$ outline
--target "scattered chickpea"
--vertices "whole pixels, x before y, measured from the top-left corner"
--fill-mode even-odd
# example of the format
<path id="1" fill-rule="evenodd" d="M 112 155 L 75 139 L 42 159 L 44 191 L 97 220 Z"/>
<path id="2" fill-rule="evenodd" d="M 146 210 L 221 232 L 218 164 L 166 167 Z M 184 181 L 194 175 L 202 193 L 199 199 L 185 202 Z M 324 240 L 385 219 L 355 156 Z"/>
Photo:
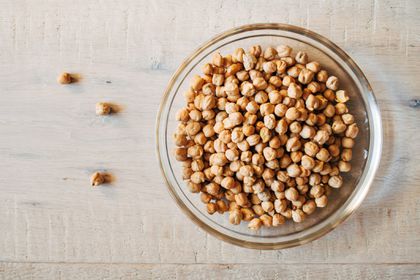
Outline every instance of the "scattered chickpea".
<path id="1" fill-rule="evenodd" d="M 95 110 L 97 115 L 107 115 L 111 113 L 112 109 L 111 105 L 108 103 L 102 102 L 100 102 L 96 104 Z"/>
<path id="2" fill-rule="evenodd" d="M 58 83 L 63 84 L 69 84 L 73 82 L 73 80 L 71 74 L 69 73 L 63 72 L 65 73 L 61 73 L 57 79 Z"/>
<path id="3" fill-rule="evenodd" d="M 98 172 L 96 172 L 92 174 L 91 179 L 91 185 L 95 187 L 104 183 L 105 183 L 106 179 L 106 174 Z"/>

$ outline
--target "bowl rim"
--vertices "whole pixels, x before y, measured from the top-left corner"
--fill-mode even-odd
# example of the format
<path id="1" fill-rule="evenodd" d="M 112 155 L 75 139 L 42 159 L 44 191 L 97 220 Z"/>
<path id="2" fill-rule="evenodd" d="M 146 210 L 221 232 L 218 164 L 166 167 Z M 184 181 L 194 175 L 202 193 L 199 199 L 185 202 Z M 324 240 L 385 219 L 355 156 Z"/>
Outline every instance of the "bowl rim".
<path id="1" fill-rule="evenodd" d="M 292 25 L 280 23 L 256 23 L 254 24 L 249 24 L 229 29 L 213 37 L 202 44 L 189 55 L 180 65 L 170 79 L 160 103 L 156 119 L 155 134 L 156 147 L 155 151 L 159 162 L 160 169 L 170 194 L 178 206 L 192 221 L 206 232 L 223 241 L 246 248 L 269 250 L 289 248 L 302 245 L 308 243 L 325 235 L 342 223 L 358 208 L 366 196 L 371 186 L 380 163 L 383 140 L 383 133 L 381 115 L 374 93 L 366 77 L 360 68 L 349 55 L 334 43 L 325 37 L 308 29 Z M 354 195 L 353 199 L 342 212 L 338 217 L 333 217 L 335 213 L 326 218 L 326 220 L 332 220 L 316 231 L 308 234 L 305 238 L 297 238 L 283 242 L 269 242 L 265 243 L 242 240 L 225 234 L 214 229 L 199 218 L 189 209 L 178 195 L 167 176 L 163 164 L 161 154 L 161 148 L 159 142 L 161 116 L 167 100 L 175 83 L 182 72 L 200 53 L 215 43 L 221 40 L 240 33 L 264 29 L 271 30 L 281 30 L 296 33 L 300 35 L 306 36 L 321 43 L 331 50 L 345 62 L 356 75 L 360 82 L 366 86 L 367 91 L 367 97 L 371 102 L 368 103 L 370 111 L 371 115 L 369 118 L 369 151 L 365 166 L 371 161 L 370 167 L 363 181 L 363 187 L 354 194 L 354 190 L 345 203 L 349 202 L 350 198 Z"/>

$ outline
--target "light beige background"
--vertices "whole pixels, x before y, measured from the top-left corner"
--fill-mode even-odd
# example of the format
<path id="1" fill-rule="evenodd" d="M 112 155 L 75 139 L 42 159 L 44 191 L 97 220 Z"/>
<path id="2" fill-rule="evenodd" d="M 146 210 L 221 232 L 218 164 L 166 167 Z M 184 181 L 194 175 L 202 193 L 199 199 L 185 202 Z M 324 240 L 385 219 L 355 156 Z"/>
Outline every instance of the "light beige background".
<path id="1" fill-rule="evenodd" d="M 272 279 L 286 277 L 290 279 L 322 278 L 355 279 L 412 279 L 420 277 L 420 221 L 419 180 L 420 166 L 419 122 L 420 76 L 420 5 L 418 1 L 155 1 L 125 0 L 82 1 L 0 0 L 0 279 L 113 279 L 148 278 L 247 279 Z M 301 247 L 278 251 L 260 251 L 239 248 L 222 242 L 208 235 L 185 217 L 171 199 L 162 180 L 154 152 L 154 121 L 163 89 L 179 63 L 201 43 L 226 29 L 255 22 L 284 22 L 308 28 L 329 38 L 349 53 L 360 66 L 373 86 L 383 116 L 385 144 L 380 171 L 362 207 L 344 224 L 323 238 Z M 111 170 L 117 178 L 113 185 L 95 189 L 89 187 L 89 175 L 96 169 Z M 124 110 L 116 116 L 101 118 L 94 115 L 94 106 L 97 101 L 113 101 L 123 106 Z M 84 79 L 77 85 L 61 86 L 56 83 L 56 76 L 63 70 L 80 73 Z"/>

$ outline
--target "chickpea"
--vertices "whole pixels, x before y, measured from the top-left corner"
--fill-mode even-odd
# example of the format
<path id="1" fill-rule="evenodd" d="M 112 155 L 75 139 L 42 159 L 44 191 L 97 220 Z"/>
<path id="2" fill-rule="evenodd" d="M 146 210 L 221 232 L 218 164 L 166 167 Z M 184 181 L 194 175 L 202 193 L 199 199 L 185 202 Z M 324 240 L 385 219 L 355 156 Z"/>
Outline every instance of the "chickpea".
<path id="1" fill-rule="evenodd" d="M 180 161 L 184 161 L 188 159 L 187 149 L 185 148 L 176 148 L 175 151 L 175 156 L 176 160 Z"/>
<path id="2" fill-rule="evenodd" d="M 272 217 L 270 215 L 264 214 L 259 217 L 262 223 L 265 227 L 271 227 L 272 225 Z"/>
<path id="3" fill-rule="evenodd" d="M 274 129 L 276 125 L 276 119 L 274 115 L 275 114 L 268 114 L 270 115 L 265 115 L 264 118 L 264 123 L 265 127 L 267 127 L 269 129 Z"/>
<path id="4" fill-rule="evenodd" d="M 193 90 L 198 91 L 201 89 L 205 82 L 206 81 L 199 76 L 200 75 L 195 75 L 192 80 L 190 85 Z"/>
<path id="5" fill-rule="evenodd" d="M 297 210 L 292 210 L 292 218 L 294 222 L 299 223 L 304 221 L 302 220 L 304 220 L 306 216 L 304 212 L 300 209 L 295 209 Z"/>
<path id="6" fill-rule="evenodd" d="M 301 124 L 297 121 L 292 122 L 289 126 L 289 130 L 291 133 L 298 134 L 301 132 L 302 128 Z"/>
<path id="7" fill-rule="evenodd" d="M 318 73 L 321 69 L 320 63 L 315 61 L 311 61 L 313 62 L 310 62 L 306 64 L 306 68 L 315 73 Z"/>
<path id="8" fill-rule="evenodd" d="M 261 128 L 260 132 L 260 136 L 263 143 L 268 143 L 266 142 L 270 141 L 271 137 L 271 131 L 266 127 L 262 127 L 264 128 Z"/>
<path id="9" fill-rule="evenodd" d="M 300 162 L 303 155 L 304 154 L 300 151 L 295 151 L 290 153 L 290 157 L 293 163 L 298 163 Z"/>
<path id="10" fill-rule="evenodd" d="M 274 202 L 274 208 L 277 213 L 279 213 L 284 212 L 287 208 L 287 201 L 283 199 L 276 199 Z"/>
<path id="11" fill-rule="evenodd" d="M 260 229 L 262 225 L 262 223 L 261 219 L 257 218 L 253 218 L 248 224 L 248 228 L 252 230 L 255 230 L 256 231 Z"/>
<path id="12" fill-rule="evenodd" d="M 305 153 L 311 157 L 313 157 L 318 153 L 319 149 L 318 145 L 313 142 L 306 142 L 304 145 L 304 149 Z"/>
<path id="13" fill-rule="evenodd" d="M 282 96 L 279 91 L 275 90 L 272 91 L 268 94 L 269 100 L 271 104 L 276 104 L 276 105 L 281 103 L 282 99 Z"/>
<path id="14" fill-rule="evenodd" d="M 201 171 L 204 169 L 204 163 L 201 159 L 197 159 L 193 161 L 192 160 L 191 167 L 191 168 L 194 172 Z"/>
<path id="15" fill-rule="evenodd" d="M 277 67 L 275 63 L 276 62 L 270 61 L 263 63 L 263 71 L 267 73 L 271 74 L 277 71 Z"/>
<path id="16" fill-rule="evenodd" d="M 225 153 L 226 158 L 230 161 L 235 161 L 239 159 L 239 151 L 235 149 L 227 149 Z"/>
<path id="17" fill-rule="evenodd" d="M 275 149 L 274 151 L 274 149 L 270 147 L 267 147 L 263 149 L 263 157 L 266 161 L 270 161 L 275 159 L 277 154 Z"/>
<path id="18" fill-rule="evenodd" d="M 199 193 L 201 190 L 201 184 L 196 184 L 192 182 L 188 182 L 187 184 L 188 188 L 191 193 Z"/>
<path id="19" fill-rule="evenodd" d="M 345 136 L 349 138 L 352 138 L 353 139 L 357 137 L 359 130 L 356 124 L 354 123 L 350 125 L 349 125 L 346 130 L 345 132 Z"/>
<path id="20" fill-rule="evenodd" d="M 287 63 L 284 61 L 280 60 L 276 60 L 273 62 L 275 62 L 277 69 L 277 73 L 280 74 L 284 74 L 286 71 L 287 67 Z"/>
<path id="21" fill-rule="evenodd" d="M 194 184 L 199 184 L 204 182 L 205 181 L 205 177 L 203 172 L 194 172 L 191 176 L 190 178 L 191 182 L 196 183 Z"/>
<path id="22" fill-rule="evenodd" d="M 239 70 L 236 74 L 237 79 L 242 82 L 245 81 L 249 80 L 250 77 L 249 76 L 248 72 L 244 70 L 240 71 Z"/>
<path id="23" fill-rule="evenodd" d="M 252 152 L 250 151 L 243 151 L 241 154 L 240 160 L 245 163 L 250 163 L 252 160 Z"/>
<path id="24" fill-rule="evenodd" d="M 214 119 L 216 115 L 216 113 L 212 110 L 205 110 L 203 111 L 202 112 L 202 118 L 205 120 L 210 121 Z"/>
<path id="25" fill-rule="evenodd" d="M 346 91 L 344 90 L 338 90 L 336 93 L 336 101 L 342 103 L 346 103 L 349 99 L 349 98 Z"/>
<path id="26" fill-rule="evenodd" d="M 306 125 L 305 124 L 302 128 L 302 130 L 300 132 L 300 136 L 304 139 L 310 139 L 314 137 L 316 133 L 315 129 L 313 127 Z"/>
<path id="27" fill-rule="evenodd" d="M 269 146 L 274 149 L 279 149 L 281 147 L 281 143 L 279 137 L 277 136 L 275 136 L 271 138 L 269 142 Z"/>
<path id="28" fill-rule="evenodd" d="M 291 85 L 289 84 L 295 83 L 296 80 L 292 77 L 288 75 L 284 77 L 283 78 L 282 82 L 283 86 L 288 87 Z"/>
<path id="29" fill-rule="evenodd" d="M 247 54 L 243 54 L 243 62 L 244 68 L 247 72 L 248 71 L 254 68 L 257 62 L 257 58 L 253 55 L 249 53 Z"/>
<path id="30" fill-rule="evenodd" d="M 240 90 L 242 95 L 247 96 L 253 96 L 255 94 L 256 90 L 253 84 L 247 81 L 245 81 L 241 83 Z"/>
<path id="31" fill-rule="evenodd" d="M 308 110 L 312 111 L 318 109 L 320 105 L 319 99 L 314 96 L 315 95 L 310 94 L 307 98 L 305 104 Z"/>
<path id="32" fill-rule="evenodd" d="M 210 63 L 206 63 L 202 68 L 202 72 L 206 75 L 212 75 L 213 73 L 213 67 Z"/>
<path id="33" fill-rule="evenodd" d="M 238 63 L 238 62 L 242 63 L 243 61 L 243 56 L 245 53 L 244 49 L 240 48 L 237 48 L 232 55 L 232 62 L 234 63 Z"/>
<path id="34" fill-rule="evenodd" d="M 273 114 L 274 112 L 274 105 L 269 103 L 265 103 L 260 105 L 260 112 L 263 117 L 267 115 Z"/>
<path id="35" fill-rule="evenodd" d="M 268 85 L 264 78 L 260 77 L 258 77 L 253 80 L 253 87 L 254 85 L 255 89 L 260 90 L 264 90 L 266 89 Z"/>
<path id="36" fill-rule="evenodd" d="M 303 93 L 301 87 L 295 83 L 293 82 L 289 84 L 288 90 L 287 92 L 289 97 L 296 99 L 300 98 L 301 97 Z"/>
<path id="37" fill-rule="evenodd" d="M 249 143 L 245 140 L 242 141 L 237 143 L 237 145 L 240 150 L 244 152 L 244 151 L 248 151 L 250 148 L 250 147 Z"/>
<path id="38" fill-rule="evenodd" d="M 314 74 L 315 73 L 310 70 L 305 68 L 300 71 L 298 79 L 300 83 L 304 84 L 308 84 L 313 80 Z"/>
<path id="39" fill-rule="evenodd" d="M 241 210 L 237 209 L 233 209 L 230 211 L 229 218 L 229 222 L 232 224 L 236 225 L 240 224 L 241 221 L 243 217 Z"/>
<path id="40" fill-rule="evenodd" d="M 317 79 L 320 83 L 321 82 L 325 83 L 328 79 L 328 74 L 326 70 L 320 70 L 317 74 Z"/>
<path id="41" fill-rule="evenodd" d="M 270 201 L 263 201 L 261 204 L 261 205 L 263 209 L 266 213 L 271 212 L 274 208 L 274 206 L 272 202 Z"/>
<path id="42" fill-rule="evenodd" d="M 295 201 L 299 198 L 299 194 L 297 190 L 295 188 L 291 187 L 291 188 L 286 189 L 285 194 L 286 199 L 290 201 Z"/>
<path id="43" fill-rule="evenodd" d="M 352 149 L 348 149 L 346 148 L 342 150 L 341 154 L 341 158 L 343 161 L 347 162 L 351 161 L 352 157 Z"/>
<path id="44" fill-rule="evenodd" d="M 292 67 L 291 67 L 287 70 L 287 74 L 292 77 L 294 78 L 298 78 L 299 75 L 302 69 L 300 67 L 294 66 Z"/>
<path id="45" fill-rule="evenodd" d="M 338 167 L 340 172 L 350 172 L 351 170 L 351 164 L 349 162 L 343 161 L 339 161 L 338 163 Z"/>
<path id="46" fill-rule="evenodd" d="M 348 113 L 348 109 L 346 105 L 344 104 L 346 103 L 337 103 L 335 106 L 335 110 L 337 115 L 341 115 L 347 113 Z"/>
<path id="47" fill-rule="evenodd" d="M 340 149 L 338 145 L 334 144 L 333 144 L 329 146 L 328 145 L 328 150 L 330 154 L 332 157 L 336 157 L 339 156 L 340 152 Z"/>
<path id="48" fill-rule="evenodd" d="M 234 96 L 238 96 L 240 91 L 240 89 L 237 83 L 236 83 L 225 81 L 225 84 L 223 88 L 220 87 L 216 87 L 216 95 L 220 95 L 218 97 Z M 219 93 L 217 92 L 217 88 L 220 88 Z"/>
<path id="49" fill-rule="evenodd" d="M 272 48 L 273 47 L 269 47 L 267 48 L 266 48 L 263 54 L 264 59 L 269 60 L 273 60 L 277 54 L 277 53 L 276 49 Z"/>
<path id="50" fill-rule="evenodd" d="M 334 123 L 332 125 L 332 131 L 336 134 L 340 134 L 344 132 L 347 128 L 347 127 L 341 120 L 339 121 L 334 121 Z"/>
<path id="51" fill-rule="evenodd" d="M 207 203 L 207 211 L 210 215 L 214 214 L 217 210 L 217 204 L 212 202 L 208 202 L 210 203 Z"/>
<path id="52" fill-rule="evenodd" d="M 230 189 L 235 188 L 236 184 L 235 180 L 232 177 L 228 176 L 222 179 L 221 183 L 220 183 L 222 187 L 226 189 Z"/>
<path id="53" fill-rule="evenodd" d="M 282 81 L 280 77 L 276 76 L 271 76 L 269 79 L 269 83 L 274 86 L 277 87 L 281 87 L 282 85 Z M 275 63 L 276 67 L 276 72 L 277 70 L 277 66 Z"/>
<path id="54" fill-rule="evenodd" d="M 308 62 L 308 56 L 305 52 L 301 51 L 299 51 L 296 55 L 296 57 L 295 58 L 297 63 L 303 64 L 307 64 Z"/>
<path id="55" fill-rule="evenodd" d="M 288 139 L 286 143 L 286 150 L 289 152 L 294 152 L 300 149 L 301 147 L 301 143 L 298 137 L 292 137 Z"/>
<path id="56" fill-rule="evenodd" d="M 255 45 L 253 46 L 249 49 L 249 53 L 255 56 L 256 58 L 260 57 L 260 56 L 262 52 L 261 46 L 259 45 Z"/>
<path id="57" fill-rule="evenodd" d="M 242 219 L 245 221 L 251 221 L 255 216 L 255 214 L 253 210 L 249 208 L 241 208 L 240 210 L 242 213 Z"/>
<path id="58" fill-rule="evenodd" d="M 292 48 L 286 45 L 281 45 L 276 48 L 278 56 L 281 57 L 287 57 L 291 55 L 292 49 Z"/>
<path id="59" fill-rule="evenodd" d="M 285 212 L 279 213 L 287 219 L 291 219 L 292 217 L 292 210 L 289 208 L 284 211 Z"/>
<path id="60" fill-rule="evenodd" d="M 328 88 L 335 91 L 338 89 L 339 83 L 338 78 L 334 76 L 329 76 L 326 82 L 327 89 Z"/>
<path id="61" fill-rule="evenodd" d="M 353 148 L 354 144 L 354 140 L 352 138 L 344 137 L 343 137 L 341 141 L 341 146 L 342 144 L 343 148 L 349 148 L 349 149 Z"/>
<path id="62" fill-rule="evenodd" d="M 187 145 L 188 141 L 187 137 L 185 135 L 179 134 L 175 134 L 174 137 L 175 144 L 180 147 L 183 146 Z"/>
<path id="63" fill-rule="evenodd" d="M 211 158 L 210 159 L 210 165 L 224 166 L 228 161 L 224 153 L 225 152 L 219 152 L 214 154 L 213 154 Z"/>
<path id="64" fill-rule="evenodd" d="M 308 170 L 312 170 L 315 166 L 315 160 L 313 158 L 306 155 L 304 155 L 303 157 L 302 155 L 301 163 L 304 168 Z"/>
<path id="65" fill-rule="evenodd" d="M 316 155 L 316 158 L 321 161 L 326 162 L 328 162 L 331 158 L 331 157 L 327 149 L 323 148 L 322 147 Z"/>
<path id="66" fill-rule="evenodd" d="M 289 108 L 286 112 L 285 116 L 288 120 L 293 121 L 299 118 L 300 116 L 300 112 L 297 108 L 293 107 L 292 107 L 290 108 Z"/>
<path id="67" fill-rule="evenodd" d="M 340 188 L 342 186 L 343 182 L 343 181 L 342 177 L 338 175 L 339 176 L 331 176 L 328 181 L 328 185 L 334 188 Z"/>
<path id="68" fill-rule="evenodd" d="M 69 73 L 63 72 L 65 73 L 61 73 L 59 77 L 57 79 L 58 83 L 63 84 L 69 84 L 77 80 L 73 79 L 72 75 Z"/>
<path id="69" fill-rule="evenodd" d="M 326 206 L 328 202 L 328 199 L 326 195 L 322 195 L 321 197 L 317 198 L 315 198 L 315 202 L 317 207 L 322 208 Z"/>
<path id="70" fill-rule="evenodd" d="M 313 140 L 320 145 L 322 145 L 326 143 L 329 138 L 329 133 L 324 130 L 318 130 Z"/>
<path id="71" fill-rule="evenodd" d="M 188 109 L 184 108 L 183 108 L 179 110 L 176 115 L 176 120 L 184 122 L 186 122 L 190 119 Z"/>

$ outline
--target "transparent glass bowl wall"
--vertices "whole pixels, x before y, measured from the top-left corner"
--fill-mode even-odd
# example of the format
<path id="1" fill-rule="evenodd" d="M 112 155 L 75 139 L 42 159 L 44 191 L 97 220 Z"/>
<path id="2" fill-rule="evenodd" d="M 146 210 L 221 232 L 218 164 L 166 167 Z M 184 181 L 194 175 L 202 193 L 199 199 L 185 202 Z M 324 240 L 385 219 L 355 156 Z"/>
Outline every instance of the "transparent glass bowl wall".
<path id="1" fill-rule="evenodd" d="M 164 95 L 158 115 L 157 124 L 157 149 L 162 171 L 170 192 L 177 203 L 186 214 L 196 223 L 205 230 L 219 238 L 231 243 L 246 247 L 264 249 L 277 249 L 295 246 L 309 242 L 327 233 L 343 221 L 358 207 L 366 195 L 378 166 L 382 147 L 382 129 L 379 111 L 372 91 L 365 77 L 361 71 L 348 55 L 327 39 L 308 30 L 293 26 L 281 24 L 256 24 L 239 27 L 225 32 L 205 43 L 183 62 L 170 81 Z M 260 44 L 263 48 L 283 44 L 293 47 L 294 51 L 302 50 L 307 52 L 310 60 L 319 61 L 324 69 L 340 79 L 340 88 L 345 90 L 349 93 L 351 100 L 348 104 L 349 110 L 355 117 L 360 129 L 356 144 L 353 150 L 352 171 L 343 175 L 345 182 L 341 189 L 333 190 L 326 208 L 319 208 L 302 223 L 297 224 L 290 221 L 280 227 L 264 228 L 256 232 L 250 231 L 247 227 L 247 221 L 237 227 L 228 223 L 228 213 L 211 215 L 207 214 L 205 205 L 200 201 L 199 195 L 190 193 L 182 179 L 181 164 L 174 159 L 173 152 L 175 146 L 172 140 L 172 136 L 178 124 L 175 118 L 176 112 L 185 105 L 183 94 L 189 87 L 190 81 L 193 75 L 200 74 L 202 65 L 211 60 L 211 55 L 218 50 L 223 55 L 230 54 L 237 48 L 241 47 L 247 50 L 251 45 Z"/>

